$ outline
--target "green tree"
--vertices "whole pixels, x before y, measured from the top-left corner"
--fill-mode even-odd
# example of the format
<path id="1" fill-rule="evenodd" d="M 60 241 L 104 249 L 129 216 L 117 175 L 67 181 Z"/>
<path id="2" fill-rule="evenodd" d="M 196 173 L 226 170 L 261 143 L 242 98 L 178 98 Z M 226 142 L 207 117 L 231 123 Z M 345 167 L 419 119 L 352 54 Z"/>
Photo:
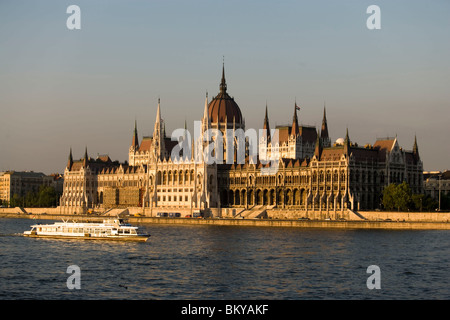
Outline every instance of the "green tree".
<path id="1" fill-rule="evenodd" d="M 426 211 L 435 211 L 438 207 L 438 202 L 429 195 L 425 195 L 423 198 L 423 210 Z"/>
<path id="2" fill-rule="evenodd" d="M 423 194 L 413 194 L 411 197 L 413 210 L 416 211 L 424 211 L 424 201 L 425 195 Z"/>
<path id="3" fill-rule="evenodd" d="M 37 205 L 40 207 L 51 207 L 56 205 L 57 196 L 55 188 L 50 186 L 41 186 L 38 193 L 37 200 Z"/>
<path id="4" fill-rule="evenodd" d="M 411 190 L 409 186 L 406 182 L 399 184 L 391 184 L 386 187 L 383 191 L 383 200 L 382 200 L 384 208 L 387 210 L 408 211 L 412 207 L 414 203 L 412 198 L 412 194 Z"/>
<path id="5" fill-rule="evenodd" d="M 396 191 L 396 206 L 398 211 L 407 211 L 411 208 L 412 200 L 411 198 L 412 194 L 409 184 L 404 181 L 401 184 L 397 185 Z"/>
<path id="6" fill-rule="evenodd" d="M 19 207 L 23 206 L 23 198 L 19 196 L 19 195 L 15 193 L 11 198 L 10 203 L 10 207 Z"/>
<path id="7" fill-rule="evenodd" d="M 395 209 L 396 205 L 395 195 L 396 191 L 396 184 L 390 184 L 384 188 L 383 193 L 382 203 L 384 208 L 389 211 Z"/>
<path id="8" fill-rule="evenodd" d="M 27 207 L 36 207 L 38 198 L 37 199 L 37 194 L 34 192 L 28 191 L 24 198 L 24 206 Z"/>
<path id="9" fill-rule="evenodd" d="M 435 211 L 438 207 L 438 202 L 429 195 L 421 194 L 413 194 L 411 198 L 412 198 L 412 204 L 411 209 L 415 211 Z"/>
<path id="10" fill-rule="evenodd" d="M 450 194 L 442 192 L 441 195 L 441 204 L 440 206 L 441 210 L 450 210 Z"/>

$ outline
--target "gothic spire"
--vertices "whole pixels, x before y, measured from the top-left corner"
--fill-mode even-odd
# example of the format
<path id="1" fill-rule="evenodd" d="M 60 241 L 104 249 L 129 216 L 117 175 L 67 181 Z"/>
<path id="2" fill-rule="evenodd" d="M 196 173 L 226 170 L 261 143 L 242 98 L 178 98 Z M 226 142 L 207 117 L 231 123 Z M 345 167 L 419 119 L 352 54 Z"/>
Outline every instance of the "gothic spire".
<path id="1" fill-rule="evenodd" d="M 300 109 L 300 107 L 298 107 L 296 101 L 295 102 L 294 112 L 292 128 L 291 134 L 294 135 L 298 135 L 300 133 L 299 128 L 297 114 L 297 109 Z"/>
<path id="2" fill-rule="evenodd" d="M 206 92 L 205 104 L 204 109 L 204 113 L 202 121 L 202 133 L 210 129 L 211 125 L 209 114 L 208 97 L 208 92 Z"/>
<path id="3" fill-rule="evenodd" d="M 413 154 L 418 157 L 419 157 L 419 152 L 418 147 L 416 134 L 415 136 L 413 148 Z"/>
<path id="4" fill-rule="evenodd" d="M 152 153 L 158 158 L 160 159 L 164 156 L 165 150 L 164 136 L 165 132 L 164 128 L 163 121 L 161 118 L 160 102 L 160 98 L 158 98 L 158 104 L 154 130 L 153 135 Z"/>
<path id="5" fill-rule="evenodd" d="M 220 85 L 220 91 L 221 93 L 225 93 L 227 89 L 227 86 L 225 78 L 224 61 L 223 63 L 222 77 Z"/>
<path id="6" fill-rule="evenodd" d="M 345 140 L 344 141 L 344 152 L 345 154 L 349 154 L 350 152 L 350 142 L 348 130 L 348 127 L 347 127 Z"/>
<path id="7" fill-rule="evenodd" d="M 160 98 L 158 98 L 158 105 L 157 109 L 156 122 L 159 122 L 160 124 L 161 119 L 160 104 Z"/>
<path id="8" fill-rule="evenodd" d="M 323 148 L 322 141 L 318 134 L 317 137 L 316 142 L 314 155 L 316 156 L 319 161 L 322 153 Z"/>
<path id="9" fill-rule="evenodd" d="M 137 120 L 135 120 L 134 132 L 133 134 L 132 143 L 132 147 L 136 149 L 140 148 L 139 147 L 138 137 L 137 126 Z"/>
<path id="10" fill-rule="evenodd" d="M 72 148 L 70 148 L 70 152 L 69 154 L 67 167 L 69 170 L 70 171 L 73 164 Z"/>
<path id="11" fill-rule="evenodd" d="M 88 158 L 87 145 L 85 148 L 85 152 L 83 160 L 83 167 L 87 167 L 88 162 Z"/>
<path id="12" fill-rule="evenodd" d="M 265 137 L 267 140 L 267 142 L 270 142 L 270 137 L 271 137 L 270 133 L 270 129 L 268 115 L 268 110 L 267 101 L 266 104 L 265 115 L 263 128 Z"/>
<path id="13" fill-rule="evenodd" d="M 205 104 L 204 109 L 204 113 L 203 117 L 205 121 L 209 122 L 209 117 L 208 100 L 208 92 L 206 92 Z"/>
<path id="14" fill-rule="evenodd" d="M 321 138 L 324 139 L 329 137 L 328 130 L 326 115 L 326 108 L 324 104 L 323 120 L 322 121 L 321 134 Z"/>

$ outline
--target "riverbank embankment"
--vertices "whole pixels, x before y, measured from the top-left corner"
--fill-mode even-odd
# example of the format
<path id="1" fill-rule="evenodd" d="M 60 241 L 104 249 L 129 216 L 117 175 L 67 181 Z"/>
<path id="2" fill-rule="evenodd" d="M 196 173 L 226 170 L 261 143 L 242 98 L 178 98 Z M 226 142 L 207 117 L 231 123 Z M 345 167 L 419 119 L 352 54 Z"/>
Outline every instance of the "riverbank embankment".
<path id="1" fill-rule="evenodd" d="M 316 220 L 294 219 L 250 219 L 216 218 L 171 218 L 149 217 L 141 217 L 129 216 L 125 218 L 131 223 L 144 224 L 188 225 L 230 226 L 253 227 L 286 227 L 326 229 L 332 228 L 337 229 L 379 229 L 402 230 L 450 230 L 450 223 L 443 221 L 414 221 L 358 220 Z M 11 212 L 0 212 L 0 218 L 21 218 L 35 220 L 66 220 L 89 221 L 101 221 L 106 218 L 112 218 L 95 215 L 74 215 L 54 214 L 38 213 L 40 214 Z"/>

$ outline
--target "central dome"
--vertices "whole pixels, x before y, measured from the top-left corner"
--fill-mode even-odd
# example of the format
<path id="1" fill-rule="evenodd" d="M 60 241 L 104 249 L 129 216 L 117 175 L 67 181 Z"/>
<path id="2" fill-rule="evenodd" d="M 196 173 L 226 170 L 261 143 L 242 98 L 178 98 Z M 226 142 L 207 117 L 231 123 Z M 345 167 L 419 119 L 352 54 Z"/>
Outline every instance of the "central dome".
<path id="1" fill-rule="evenodd" d="M 233 123 L 234 120 L 236 124 L 242 124 L 242 115 L 241 111 L 239 107 L 232 97 L 229 96 L 227 92 L 227 85 L 226 85 L 224 68 L 223 66 L 222 79 L 220 85 L 220 93 L 210 102 L 208 106 L 208 110 L 209 116 L 211 123 Z"/>

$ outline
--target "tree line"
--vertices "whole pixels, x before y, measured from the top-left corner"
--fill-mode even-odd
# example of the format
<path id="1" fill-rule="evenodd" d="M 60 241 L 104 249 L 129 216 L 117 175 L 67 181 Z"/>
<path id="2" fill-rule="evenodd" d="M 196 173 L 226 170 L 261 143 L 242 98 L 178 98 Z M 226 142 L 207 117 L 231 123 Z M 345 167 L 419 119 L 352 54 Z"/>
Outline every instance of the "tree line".
<path id="1" fill-rule="evenodd" d="M 404 182 L 400 184 L 390 184 L 384 188 L 382 195 L 382 201 L 383 209 L 389 211 L 436 211 L 439 207 L 439 202 L 428 195 L 422 194 L 413 194 L 408 183 Z M 450 210 L 450 195 L 442 193 L 441 196 L 440 210 Z"/>
<path id="2" fill-rule="evenodd" d="M 15 193 L 11 198 L 10 202 L 8 203 L 4 200 L 1 204 L 2 206 L 17 207 L 25 207 L 29 208 L 34 207 L 53 207 L 57 206 L 60 195 L 58 194 L 53 186 L 46 186 L 42 185 L 37 192 L 28 192 L 25 196 L 21 196 Z"/>

